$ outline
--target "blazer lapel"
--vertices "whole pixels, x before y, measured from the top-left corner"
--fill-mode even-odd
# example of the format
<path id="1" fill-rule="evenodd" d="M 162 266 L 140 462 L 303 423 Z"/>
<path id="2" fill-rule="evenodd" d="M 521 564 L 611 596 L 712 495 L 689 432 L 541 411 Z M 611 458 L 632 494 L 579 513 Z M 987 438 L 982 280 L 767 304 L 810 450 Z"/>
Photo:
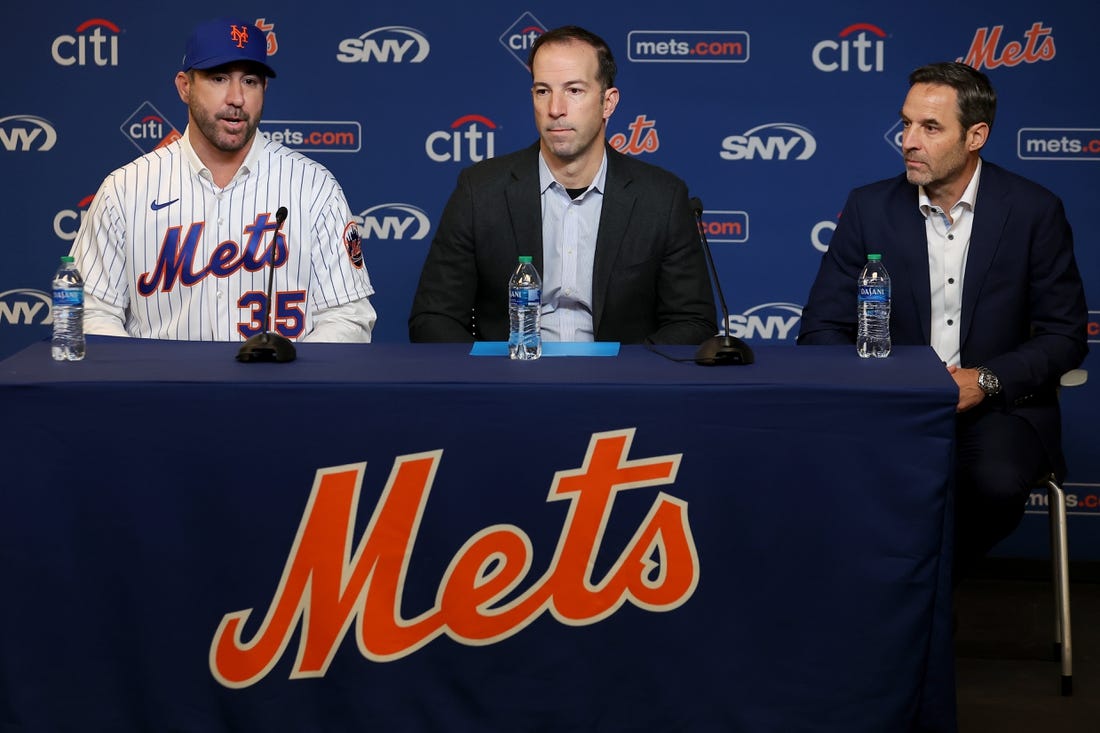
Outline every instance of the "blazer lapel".
<path id="1" fill-rule="evenodd" d="M 886 266 L 891 276 L 894 301 L 898 302 L 902 292 L 908 292 L 919 323 L 919 338 L 922 343 L 930 343 L 931 300 L 927 237 L 924 219 L 918 207 L 918 196 L 916 187 L 904 181 L 903 175 L 891 209 L 896 212 L 892 218 L 898 225 L 893 229 L 896 240 L 895 263 L 886 262 Z"/>
<path id="2" fill-rule="evenodd" d="M 983 161 L 974 212 L 974 217 L 964 274 L 962 306 L 962 331 L 960 335 L 960 349 L 965 346 L 983 285 L 1001 241 L 1010 206 L 1005 200 L 1007 191 L 995 165 Z"/>
<path id="3" fill-rule="evenodd" d="M 596 244 L 593 268 L 593 322 L 594 332 L 598 333 L 611 273 L 621 248 L 636 198 L 630 191 L 632 179 L 622 163 L 621 155 L 609 146 L 605 146 L 605 153 L 608 158 L 606 179 Z"/>
<path id="4" fill-rule="evenodd" d="M 510 172 L 511 180 L 506 187 L 506 201 L 513 237 L 514 250 L 509 254 L 513 267 L 518 255 L 532 255 L 532 261 L 540 275 L 544 272 L 543 239 L 541 205 L 541 194 L 539 190 L 538 157 L 539 144 L 529 147 L 530 154 L 519 159 Z"/>

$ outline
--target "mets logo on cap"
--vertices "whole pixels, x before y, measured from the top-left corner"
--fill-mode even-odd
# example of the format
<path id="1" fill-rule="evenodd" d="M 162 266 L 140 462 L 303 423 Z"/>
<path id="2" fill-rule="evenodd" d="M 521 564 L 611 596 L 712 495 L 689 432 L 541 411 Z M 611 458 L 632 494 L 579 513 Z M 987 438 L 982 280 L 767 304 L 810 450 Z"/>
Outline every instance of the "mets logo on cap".
<path id="1" fill-rule="evenodd" d="M 183 72 L 193 69 L 205 70 L 237 62 L 252 62 L 262 67 L 267 77 L 275 77 L 275 72 L 268 62 L 266 34 L 253 24 L 245 20 L 224 18 L 203 23 L 196 27 L 187 42 L 182 65 Z"/>

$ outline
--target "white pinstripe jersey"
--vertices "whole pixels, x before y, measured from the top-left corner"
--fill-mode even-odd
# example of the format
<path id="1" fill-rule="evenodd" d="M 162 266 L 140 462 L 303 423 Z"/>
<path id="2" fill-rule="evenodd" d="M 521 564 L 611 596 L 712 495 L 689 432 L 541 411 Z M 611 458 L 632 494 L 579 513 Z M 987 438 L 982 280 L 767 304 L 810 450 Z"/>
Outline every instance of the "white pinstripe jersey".
<path id="1" fill-rule="evenodd" d="M 239 341 L 261 331 L 268 278 L 267 260 L 273 238 L 276 210 L 283 205 L 290 211 L 279 235 L 271 310 L 271 329 L 293 339 L 310 333 L 315 311 L 368 297 L 373 291 L 360 248 L 359 235 L 340 185 L 325 167 L 257 133 L 240 173 L 222 190 L 195 167 L 201 164 L 187 142 L 185 137 L 143 156 L 109 174 L 91 204 L 72 249 L 89 293 L 126 311 L 125 328 L 130 336 L 165 339 Z"/>

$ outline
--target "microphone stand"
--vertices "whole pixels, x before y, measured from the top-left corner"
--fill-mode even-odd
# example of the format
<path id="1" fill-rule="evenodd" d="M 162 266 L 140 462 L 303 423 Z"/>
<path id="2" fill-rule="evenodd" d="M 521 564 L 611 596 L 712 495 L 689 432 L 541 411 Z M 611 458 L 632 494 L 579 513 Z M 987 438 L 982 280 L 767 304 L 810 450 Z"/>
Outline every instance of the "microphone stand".
<path id="1" fill-rule="evenodd" d="M 748 344 L 741 340 L 728 334 L 729 324 L 729 314 L 720 285 L 719 278 L 702 222 L 703 205 L 699 197 L 694 197 L 689 201 L 696 219 L 700 238 L 719 299 L 723 317 L 723 334 L 709 338 L 699 346 L 694 359 L 696 364 L 708 366 L 723 365 L 747 365 L 754 363 L 754 354 Z"/>
<path id="2" fill-rule="evenodd" d="M 269 279 L 267 289 L 262 332 L 246 340 L 242 345 L 236 357 L 239 362 L 288 362 L 296 359 L 296 350 L 294 344 L 287 338 L 279 334 L 270 332 L 268 327 L 270 316 L 274 274 L 274 260 L 278 237 L 283 224 L 288 214 L 286 207 L 280 207 L 276 213 L 276 227 L 271 240 L 271 251 L 269 259 Z"/>

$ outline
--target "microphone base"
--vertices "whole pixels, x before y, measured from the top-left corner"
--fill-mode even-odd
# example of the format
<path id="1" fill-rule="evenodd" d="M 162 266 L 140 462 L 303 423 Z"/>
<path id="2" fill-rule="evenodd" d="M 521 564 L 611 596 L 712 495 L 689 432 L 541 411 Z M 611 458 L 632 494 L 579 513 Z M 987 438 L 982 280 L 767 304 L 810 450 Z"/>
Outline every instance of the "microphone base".
<path id="1" fill-rule="evenodd" d="M 696 364 L 707 366 L 746 365 L 754 363 L 754 352 L 743 340 L 725 334 L 724 336 L 715 336 L 703 342 L 697 351 L 694 359 Z"/>
<path id="2" fill-rule="evenodd" d="M 269 332 L 263 332 L 247 339 L 242 345 L 236 357 L 239 362 L 289 362 L 296 359 L 296 350 L 293 343 L 288 339 L 280 335 Z"/>

